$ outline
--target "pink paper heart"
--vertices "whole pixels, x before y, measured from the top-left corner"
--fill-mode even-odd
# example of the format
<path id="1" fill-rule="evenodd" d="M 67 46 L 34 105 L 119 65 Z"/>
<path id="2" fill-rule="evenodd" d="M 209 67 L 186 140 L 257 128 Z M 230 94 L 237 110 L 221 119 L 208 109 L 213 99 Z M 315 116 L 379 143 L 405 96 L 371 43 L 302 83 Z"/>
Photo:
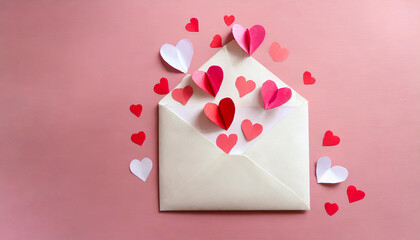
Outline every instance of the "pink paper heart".
<path id="1" fill-rule="evenodd" d="M 261 92 L 264 104 L 264 107 L 267 111 L 267 109 L 271 109 L 282 105 L 289 101 L 292 95 L 292 93 L 291 89 L 286 87 L 278 89 L 276 84 L 272 80 L 268 80 L 262 85 Z"/>
<path id="2" fill-rule="evenodd" d="M 265 30 L 263 26 L 259 25 L 255 25 L 249 29 L 246 29 L 242 27 L 242 26 L 238 24 L 234 24 L 232 28 L 232 33 L 234 38 L 242 49 L 250 55 L 252 55 L 259 46 L 260 46 L 264 39 L 265 35 Z"/>
<path id="3" fill-rule="evenodd" d="M 192 76 L 193 81 L 195 82 L 197 86 L 214 97 L 216 96 L 219 90 L 223 80 L 223 71 L 221 67 L 219 66 L 213 65 L 206 71 L 208 72 L 200 71 L 195 71 Z"/>

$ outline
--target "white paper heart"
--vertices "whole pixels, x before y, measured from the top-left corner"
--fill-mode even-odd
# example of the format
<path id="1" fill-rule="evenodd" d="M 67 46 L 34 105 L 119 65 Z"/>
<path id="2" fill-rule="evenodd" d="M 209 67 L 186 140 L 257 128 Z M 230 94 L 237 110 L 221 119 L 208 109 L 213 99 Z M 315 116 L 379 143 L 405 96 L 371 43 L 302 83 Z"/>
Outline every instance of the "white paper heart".
<path id="1" fill-rule="evenodd" d="M 190 65 L 193 54 L 193 46 L 189 39 L 183 39 L 178 42 L 176 46 L 175 46 L 168 44 L 164 44 L 160 49 L 160 53 L 163 59 L 170 65 L 176 69 L 186 74 L 188 70 Z"/>
<path id="2" fill-rule="evenodd" d="M 329 157 L 322 157 L 318 160 L 316 169 L 317 181 L 319 183 L 337 183 L 345 181 L 348 176 L 348 171 L 346 168 L 339 166 L 335 166 L 331 168 L 331 161 Z"/>
<path id="3" fill-rule="evenodd" d="M 136 159 L 132 160 L 130 164 L 130 171 L 135 175 L 141 179 L 141 180 L 146 181 L 147 178 L 152 169 L 153 164 L 151 160 L 149 158 L 145 158 L 141 161 L 140 161 Z"/>

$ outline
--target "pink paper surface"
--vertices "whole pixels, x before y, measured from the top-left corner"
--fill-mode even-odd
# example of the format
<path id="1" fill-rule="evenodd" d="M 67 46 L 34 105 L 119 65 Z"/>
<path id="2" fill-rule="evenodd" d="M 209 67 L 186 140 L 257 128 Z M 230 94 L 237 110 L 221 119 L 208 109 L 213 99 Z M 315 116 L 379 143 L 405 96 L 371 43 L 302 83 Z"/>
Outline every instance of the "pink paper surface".
<path id="1" fill-rule="evenodd" d="M 0 2 L 0 239 L 12 240 L 157 239 L 325 239 L 418 239 L 420 150 L 419 140 L 420 98 L 419 63 L 420 55 L 420 2 L 415 0 L 367 1 L 258 1 L 231 1 L 224 3 L 179 0 L 162 2 L 123 0 L 29 1 L 12 0 Z M 189 71 L 193 72 L 220 49 L 209 48 L 209 40 L 218 32 L 225 40 L 232 33 L 223 21 L 224 15 L 235 15 L 235 22 L 245 26 L 260 24 L 268 31 L 265 40 L 253 56 L 276 75 L 309 100 L 310 124 L 311 210 L 307 212 L 236 212 L 158 213 L 157 103 L 163 96 L 154 93 L 153 88 L 162 76 L 168 78 L 170 90 L 185 76 L 162 63 L 158 52 L 163 43 L 174 43 L 184 38 L 190 39 L 196 50 Z M 337 165 L 345 166 L 350 174 L 346 182 L 330 186 L 316 184 L 315 163 L 321 156 L 330 156 Z M 154 166 L 145 183 L 129 172 L 131 159 L 151 158 Z M 268 53 L 270 44 L 277 40 L 290 51 L 289 57 L 281 63 L 273 62 Z M 349 204 L 346 192 L 350 184 L 367 193 L 365 199 Z M 340 145 L 322 148 L 323 134 L 329 129 L 341 137 Z M 191 33 L 184 29 L 190 17 L 198 17 L 201 32 Z M 130 135 L 143 130 L 148 137 L 141 147 L 131 142 Z M 316 76 L 316 85 L 303 85 L 301 76 L 306 70 Z M 331 217 L 323 209 L 326 202 L 338 203 L 340 210 Z M 128 110 L 131 104 L 143 104 L 143 110 L 139 119 Z"/>

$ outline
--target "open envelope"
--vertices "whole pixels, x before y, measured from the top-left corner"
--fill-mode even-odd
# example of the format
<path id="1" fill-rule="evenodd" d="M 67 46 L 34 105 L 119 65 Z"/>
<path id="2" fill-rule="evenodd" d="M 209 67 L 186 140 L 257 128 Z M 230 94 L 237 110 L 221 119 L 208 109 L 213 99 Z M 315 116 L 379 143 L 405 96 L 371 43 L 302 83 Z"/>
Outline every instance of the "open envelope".
<path id="1" fill-rule="evenodd" d="M 193 89 L 193 95 L 185 106 L 174 100 L 170 93 L 159 102 L 159 177 L 160 211 L 205 210 L 310 210 L 309 183 L 308 101 L 293 90 L 291 100 L 279 107 L 264 111 L 260 88 L 266 80 L 273 80 L 279 88 L 288 86 L 239 47 L 236 42 L 232 40 L 199 69 L 205 72 L 212 65 L 219 65 L 224 70 L 224 79 L 216 98 L 212 97 L 195 85 L 190 75 L 186 76 L 176 88 L 190 85 Z M 230 128 L 226 131 L 212 123 L 203 113 L 204 105 L 209 102 L 218 103 L 224 97 L 232 98 L 236 107 L 235 118 Z M 245 118 L 263 125 L 264 130 L 258 137 L 248 142 L 242 133 L 241 124 Z M 216 146 L 216 137 L 222 133 L 229 134 L 235 133 L 238 137 L 238 142 L 228 155 Z M 240 98 L 234 83 L 239 75 L 256 82 L 256 89 L 249 94 Z"/>

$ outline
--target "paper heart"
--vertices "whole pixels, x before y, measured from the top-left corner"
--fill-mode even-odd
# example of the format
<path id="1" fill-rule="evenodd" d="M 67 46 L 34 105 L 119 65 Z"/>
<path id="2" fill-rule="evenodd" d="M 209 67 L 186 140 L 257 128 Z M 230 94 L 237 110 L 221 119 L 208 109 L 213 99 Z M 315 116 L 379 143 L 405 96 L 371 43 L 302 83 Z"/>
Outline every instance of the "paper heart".
<path id="1" fill-rule="evenodd" d="M 264 107 L 266 110 L 281 106 L 282 105 L 289 101 L 292 95 L 292 93 L 291 89 L 286 87 L 278 89 L 277 86 L 274 81 L 270 80 L 266 80 L 263 84 L 261 88 L 261 92 L 264 104 Z"/>
<path id="2" fill-rule="evenodd" d="M 331 168 L 331 161 L 329 157 L 321 157 L 317 162 L 316 168 L 317 182 L 320 183 L 337 183 L 342 182 L 346 180 L 348 176 L 348 171 L 346 168 L 339 166 L 335 166 Z"/>
<path id="3" fill-rule="evenodd" d="M 241 127 L 247 141 L 250 141 L 254 139 L 259 136 L 262 132 L 263 131 L 263 127 L 262 125 L 257 123 L 253 124 L 252 123 L 250 120 L 246 119 L 242 122 Z"/>
<path id="4" fill-rule="evenodd" d="M 213 48 L 218 48 L 222 47 L 222 39 L 220 35 L 216 34 L 213 38 L 212 42 L 210 43 L 210 47 Z"/>
<path id="5" fill-rule="evenodd" d="M 348 200 L 349 198 L 349 203 L 355 202 L 361 200 L 365 197 L 365 193 L 363 191 L 359 190 L 357 190 L 355 186 L 350 185 L 347 190 Z"/>
<path id="6" fill-rule="evenodd" d="M 327 202 L 324 206 L 326 211 L 328 215 L 332 216 L 333 215 L 337 212 L 339 208 L 337 204 L 336 203 L 332 203 Z"/>
<path id="7" fill-rule="evenodd" d="M 275 42 L 273 42 L 270 47 L 269 52 L 270 55 L 273 61 L 278 62 L 280 62 L 286 60 L 289 55 L 289 50 L 285 48 L 282 48 L 279 43 Z"/>
<path id="8" fill-rule="evenodd" d="M 191 18 L 189 23 L 186 24 L 185 29 L 190 32 L 199 32 L 199 26 L 198 19 L 196 18 Z"/>
<path id="9" fill-rule="evenodd" d="M 134 105 L 136 104 L 132 104 L 130 107 L 130 110 L 135 116 L 140 117 L 140 116 L 142 112 L 142 105 L 140 104 Z"/>
<path id="10" fill-rule="evenodd" d="M 184 105 L 186 105 L 188 101 L 191 97 L 193 94 L 193 88 L 190 86 L 186 86 L 183 88 L 174 89 L 172 92 L 172 95 L 173 99 L 179 102 Z"/>
<path id="11" fill-rule="evenodd" d="M 249 29 L 246 29 L 242 27 L 242 26 L 238 24 L 234 24 L 232 30 L 233 36 L 236 41 L 241 48 L 250 55 L 252 55 L 259 46 L 260 46 L 264 39 L 265 35 L 265 29 L 260 25 L 255 25 Z"/>
<path id="12" fill-rule="evenodd" d="M 303 80 L 305 85 L 307 85 L 314 84 L 316 81 L 316 79 L 312 77 L 310 72 L 306 71 L 305 71 L 303 75 Z"/>
<path id="13" fill-rule="evenodd" d="M 132 134 L 131 138 L 132 142 L 133 142 L 141 146 L 142 146 L 144 142 L 146 137 L 144 132 L 142 131 L 140 131 L 140 132 L 136 134 Z"/>
<path id="14" fill-rule="evenodd" d="M 145 158 L 141 161 L 140 161 L 136 159 L 132 160 L 130 164 L 130 170 L 134 175 L 138 177 L 145 182 L 147 179 L 152 169 L 153 164 L 151 160 L 149 158 Z"/>
<path id="15" fill-rule="evenodd" d="M 212 65 L 214 66 L 210 66 L 207 72 L 201 71 L 195 71 L 192 76 L 193 81 L 195 82 L 197 86 L 214 97 L 216 96 L 218 92 L 223 81 L 223 70 L 220 66 Z"/>
<path id="16" fill-rule="evenodd" d="M 160 81 L 160 83 L 155 84 L 154 88 L 154 92 L 161 95 L 165 95 L 165 94 L 169 93 L 169 91 L 168 80 L 165 78 L 161 78 Z"/>
<path id="17" fill-rule="evenodd" d="M 323 146 L 334 146 L 339 144 L 340 142 L 340 138 L 338 136 L 334 136 L 332 132 L 333 131 L 327 130 L 325 134 L 324 133 Z"/>
<path id="18" fill-rule="evenodd" d="M 160 53 L 162 57 L 169 65 L 178 70 L 184 73 L 186 73 L 187 72 L 190 65 L 193 54 L 193 46 L 191 42 L 187 39 L 183 39 L 178 42 L 176 46 L 175 46 L 168 44 L 164 44 L 160 49 Z"/>
<path id="19" fill-rule="evenodd" d="M 253 91 L 255 89 L 256 85 L 254 81 L 250 80 L 247 81 L 244 76 L 239 76 L 236 80 L 235 85 L 238 90 L 240 97 L 242 97 Z"/>
<path id="20" fill-rule="evenodd" d="M 234 118 L 235 111 L 235 107 L 234 103 L 231 98 L 225 98 L 220 101 L 218 105 L 214 103 L 207 103 L 204 107 L 204 112 L 207 117 L 214 123 L 222 128 L 226 130 L 228 130 L 232 123 Z"/>
<path id="21" fill-rule="evenodd" d="M 235 134 L 231 134 L 228 136 L 225 134 L 221 134 L 217 137 L 216 141 L 216 145 L 227 154 L 229 154 L 229 153 L 234 146 L 236 145 L 237 141 L 237 135 Z"/>
<path id="22" fill-rule="evenodd" d="M 227 26 L 230 26 L 235 20 L 235 19 L 234 15 L 229 15 L 231 16 L 225 15 L 224 17 L 224 21 Z"/>

